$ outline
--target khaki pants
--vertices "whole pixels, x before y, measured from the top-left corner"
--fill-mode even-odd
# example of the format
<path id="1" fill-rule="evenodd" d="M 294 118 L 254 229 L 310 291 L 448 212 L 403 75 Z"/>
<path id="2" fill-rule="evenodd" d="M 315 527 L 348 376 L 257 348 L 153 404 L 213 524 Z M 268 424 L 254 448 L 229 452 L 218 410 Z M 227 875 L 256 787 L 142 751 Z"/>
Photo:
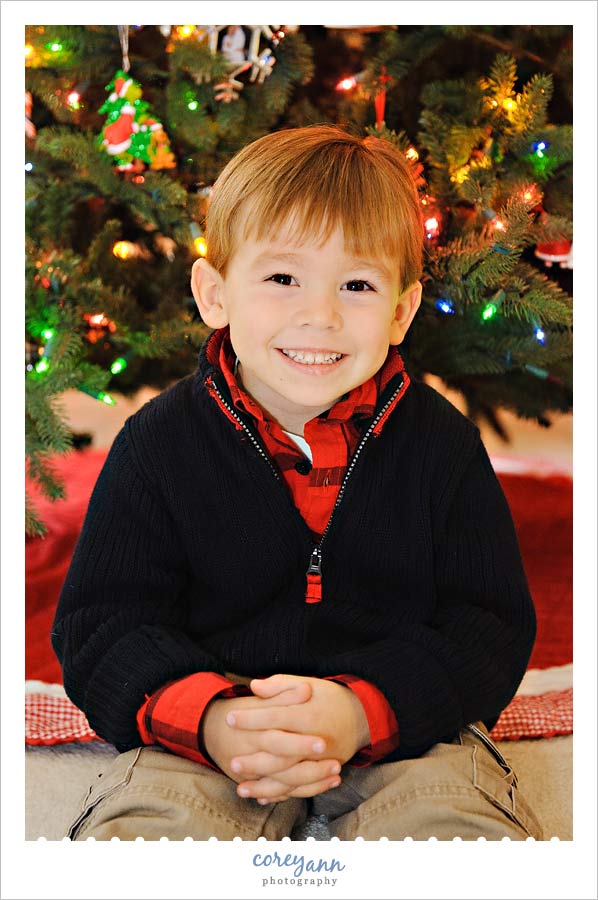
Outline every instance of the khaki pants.
<path id="1" fill-rule="evenodd" d="M 529 836 L 542 841 L 540 825 L 518 790 L 516 775 L 487 734 L 482 723 L 464 728 L 452 744 L 438 743 L 418 759 L 377 764 L 361 769 L 343 766 L 341 786 L 309 800 L 293 799 L 263 807 L 254 800 L 237 797 L 235 783 L 224 775 L 155 746 L 134 749 L 117 757 L 91 788 L 68 835 L 73 840 L 120 838 L 158 840 L 163 836 L 173 840 L 207 840 L 212 836 L 228 841 L 237 836 L 253 842 L 260 836 L 276 841 L 290 834 L 310 815 L 327 815 L 329 832 L 342 840 L 387 838 L 425 840 L 433 836 L 440 840 L 503 839 L 524 840 Z"/>

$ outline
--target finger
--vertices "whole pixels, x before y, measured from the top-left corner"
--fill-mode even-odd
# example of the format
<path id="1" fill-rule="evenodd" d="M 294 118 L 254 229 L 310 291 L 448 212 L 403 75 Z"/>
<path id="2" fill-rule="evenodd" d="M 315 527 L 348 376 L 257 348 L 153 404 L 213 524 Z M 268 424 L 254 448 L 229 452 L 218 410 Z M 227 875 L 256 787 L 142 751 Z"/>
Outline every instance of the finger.
<path id="1" fill-rule="evenodd" d="M 307 682 L 298 682 L 291 688 L 285 689 L 279 693 L 266 696 L 254 692 L 255 696 L 260 698 L 263 703 L 263 707 L 282 706 L 287 706 L 305 703 L 312 697 L 312 690 L 311 685 Z"/>
<path id="2" fill-rule="evenodd" d="M 289 798 L 293 797 L 302 798 L 311 797 L 337 787 L 341 781 L 339 776 L 332 776 L 313 783 L 300 785 L 293 788 L 286 786 L 274 778 L 263 778 L 256 781 L 247 781 L 237 785 L 237 792 L 240 797 L 257 799 L 259 803 L 279 802 L 278 798 L 282 797 Z"/>
<path id="3" fill-rule="evenodd" d="M 251 708 L 245 708 L 241 707 L 233 708 L 227 713 L 226 722 L 232 727 L 250 731 L 264 731 L 273 729 L 307 733 L 310 729 L 308 723 L 313 722 L 313 715 L 304 706 L 300 711 L 296 705 L 288 706 L 276 704 L 267 706 L 259 706 Z"/>
<path id="4" fill-rule="evenodd" d="M 297 676 L 293 676 L 282 674 L 277 674 L 264 679 L 252 679 L 249 686 L 254 694 L 265 699 L 272 698 L 290 692 L 292 698 L 288 702 L 294 703 L 299 702 L 304 702 L 310 698 L 312 693 L 311 685 L 306 681 L 301 680 Z"/>
<path id="5" fill-rule="evenodd" d="M 317 735 L 306 735 L 273 729 L 255 733 L 253 739 L 255 743 L 255 752 L 265 751 L 275 756 L 290 757 L 292 763 L 298 760 L 323 758 L 326 750 L 326 742 Z"/>
<path id="6" fill-rule="evenodd" d="M 328 776 L 339 774 L 341 767 L 339 761 L 332 759 L 312 760 L 292 759 L 288 757 L 276 756 L 265 751 L 236 757 L 231 760 L 231 767 L 238 777 L 239 781 L 267 776 L 274 776 L 286 785 L 297 786 L 302 783 L 310 783 L 318 781 Z"/>

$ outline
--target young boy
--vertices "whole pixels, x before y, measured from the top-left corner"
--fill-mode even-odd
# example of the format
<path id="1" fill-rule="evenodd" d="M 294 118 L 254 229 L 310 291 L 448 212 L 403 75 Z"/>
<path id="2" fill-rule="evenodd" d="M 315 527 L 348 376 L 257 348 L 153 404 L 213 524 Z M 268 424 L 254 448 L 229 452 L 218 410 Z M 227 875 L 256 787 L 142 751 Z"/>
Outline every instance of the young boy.
<path id="1" fill-rule="evenodd" d="M 192 288 L 203 321 L 214 330 L 201 351 L 198 369 L 137 411 L 118 435 L 98 480 L 58 606 L 52 642 L 62 663 L 66 690 L 98 733 L 122 752 L 89 793 L 69 837 L 172 839 L 282 839 L 312 814 L 327 815 L 331 833 L 342 838 L 541 838 L 540 826 L 517 789 L 516 776 L 486 733 L 517 690 L 534 643 L 535 619 L 510 515 L 475 426 L 433 390 L 411 378 L 398 350 L 419 306 L 423 226 L 417 192 L 408 162 L 389 143 L 371 137 L 363 140 L 328 125 L 275 132 L 247 146 L 227 165 L 214 186 L 207 224 L 208 255 L 193 266 Z"/>

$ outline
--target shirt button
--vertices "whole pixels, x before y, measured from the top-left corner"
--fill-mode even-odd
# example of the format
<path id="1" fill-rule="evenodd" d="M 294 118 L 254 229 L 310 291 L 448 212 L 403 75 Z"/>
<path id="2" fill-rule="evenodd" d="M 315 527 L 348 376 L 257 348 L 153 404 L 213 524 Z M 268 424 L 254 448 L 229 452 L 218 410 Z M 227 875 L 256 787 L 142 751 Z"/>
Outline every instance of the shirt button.
<path id="1" fill-rule="evenodd" d="M 294 467 L 297 472 L 302 475 L 308 475 L 312 468 L 312 464 L 306 459 L 302 459 L 297 462 Z"/>

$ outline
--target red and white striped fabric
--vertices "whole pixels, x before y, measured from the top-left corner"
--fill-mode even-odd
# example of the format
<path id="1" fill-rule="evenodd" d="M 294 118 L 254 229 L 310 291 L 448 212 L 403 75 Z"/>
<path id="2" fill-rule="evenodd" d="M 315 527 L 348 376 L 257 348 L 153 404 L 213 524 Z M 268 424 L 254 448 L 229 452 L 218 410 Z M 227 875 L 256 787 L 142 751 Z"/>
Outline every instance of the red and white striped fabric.
<path id="1" fill-rule="evenodd" d="M 536 669 L 528 670 L 515 697 L 502 713 L 491 734 L 494 740 L 516 740 L 524 738 L 552 737 L 556 735 L 569 734 L 573 732 L 573 707 L 572 664 L 540 670 Z M 25 717 L 25 743 L 29 745 L 49 745 L 79 741 L 100 740 L 89 725 L 85 716 L 68 698 L 62 685 L 45 683 L 40 681 L 27 681 L 26 686 Z"/>

